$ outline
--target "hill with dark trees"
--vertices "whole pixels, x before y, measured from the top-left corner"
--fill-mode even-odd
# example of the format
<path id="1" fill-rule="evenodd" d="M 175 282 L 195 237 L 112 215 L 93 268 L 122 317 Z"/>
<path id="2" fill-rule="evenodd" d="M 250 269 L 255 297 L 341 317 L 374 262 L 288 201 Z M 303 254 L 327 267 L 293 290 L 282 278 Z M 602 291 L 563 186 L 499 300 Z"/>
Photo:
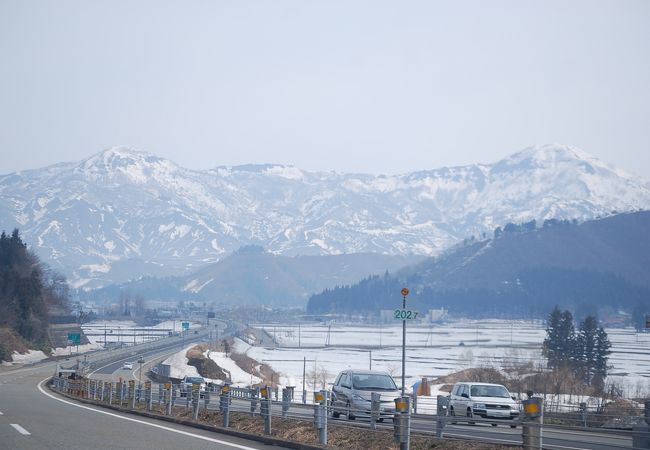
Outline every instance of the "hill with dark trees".
<path id="1" fill-rule="evenodd" d="M 50 270 L 30 251 L 20 237 L 16 228 L 9 237 L 4 231 L 0 236 L 0 337 L 0 360 L 9 360 L 13 350 L 20 349 L 35 348 L 48 352 L 52 349 L 48 336 L 48 316 L 51 311 L 66 311 L 68 290 L 65 280 Z"/>
<path id="2" fill-rule="evenodd" d="M 242 305 L 295 306 L 303 307 L 311 295 L 330 286 L 354 282 L 370 274 L 382 273 L 387 270 L 398 270 L 414 260 L 421 261 L 423 257 L 413 257 L 364 253 L 337 255 L 313 255 L 287 256 L 271 254 L 258 245 L 247 245 L 221 261 L 209 264 L 186 276 L 161 278 L 145 277 L 131 282 L 78 293 L 80 299 L 93 302 L 114 301 L 123 291 L 141 295 L 147 299 L 170 300 L 187 300 L 212 303 L 219 306 Z"/>
<path id="3" fill-rule="evenodd" d="M 575 310 L 578 317 L 585 317 L 603 310 L 650 311 L 650 211 L 614 215 L 589 222 L 549 220 L 542 223 L 510 224 L 495 230 L 492 238 L 480 240 L 469 239 L 440 257 L 431 258 L 393 274 L 367 278 L 354 285 L 327 290 L 310 298 L 307 310 L 313 314 L 333 313 L 372 314 L 380 310 L 399 307 L 401 301 L 400 290 L 404 285 L 411 289 L 409 300 L 415 309 L 422 311 L 443 307 L 456 314 L 470 316 L 543 317 L 556 305 Z"/>

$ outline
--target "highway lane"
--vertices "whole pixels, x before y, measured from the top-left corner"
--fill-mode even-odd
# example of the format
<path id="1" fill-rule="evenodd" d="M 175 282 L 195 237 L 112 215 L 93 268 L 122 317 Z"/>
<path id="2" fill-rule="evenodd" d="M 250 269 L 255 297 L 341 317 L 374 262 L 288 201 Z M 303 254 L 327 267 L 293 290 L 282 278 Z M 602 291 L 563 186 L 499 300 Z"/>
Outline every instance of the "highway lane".
<path id="1" fill-rule="evenodd" d="M 0 448 L 7 449 L 161 449 L 271 449 L 268 445 L 216 433 L 116 412 L 74 402 L 52 393 L 47 389 L 39 386 L 44 379 L 53 373 L 55 364 L 47 363 L 28 368 L 0 372 Z"/>

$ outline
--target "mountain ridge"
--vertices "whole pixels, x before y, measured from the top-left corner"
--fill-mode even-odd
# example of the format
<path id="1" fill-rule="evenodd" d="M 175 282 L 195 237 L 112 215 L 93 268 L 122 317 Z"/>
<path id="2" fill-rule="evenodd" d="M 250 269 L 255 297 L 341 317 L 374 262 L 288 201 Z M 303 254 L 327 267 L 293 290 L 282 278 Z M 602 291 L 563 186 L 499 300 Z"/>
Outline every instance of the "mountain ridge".
<path id="1" fill-rule="evenodd" d="M 149 153 L 116 146 L 77 163 L 66 163 L 0 176 L 0 224 L 7 229 L 18 228 L 39 255 L 70 278 L 74 286 L 90 288 L 125 281 L 125 274 L 139 270 L 152 275 L 186 272 L 220 260 L 243 245 L 260 245 L 276 255 L 329 255 L 365 252 L 392 254 L 434 255 L 471 235 L 479 236 L 507 223 L 556 218 L 585 220 L 619 211 L 650 209 L 650 186 L 646 181 L 608 165 L 574 147 L 558 145 L 533 146 L 493 164 L 478 164 L 418 171 L 397 175 L 350 174 L 333 172 L 310 172 L 276 163 L 191 170 Z"/>

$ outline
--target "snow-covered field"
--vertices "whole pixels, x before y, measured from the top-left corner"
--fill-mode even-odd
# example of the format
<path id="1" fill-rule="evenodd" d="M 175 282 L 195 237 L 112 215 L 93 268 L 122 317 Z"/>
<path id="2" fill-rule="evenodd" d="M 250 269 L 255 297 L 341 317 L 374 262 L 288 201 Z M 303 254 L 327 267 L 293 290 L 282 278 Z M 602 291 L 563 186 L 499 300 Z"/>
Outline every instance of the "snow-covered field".
<path id="1" fill-rule="evenodd" d="M 304 370 L 305 386 L 308 391 L 322 388 L 324 383 L 332 382 L 339 371 L 349 368 L 384 370 L 392 374 L 401 385 L 401 355 L 402 333 L 401 324 L 361 325 L 333 324 L 293 325 L 261 324 L 253 326 L 264 330 L 275 339 L 278 345 L 270 347 L 254 347 L 243 341 L 237 340 L 235 350 L 271 367 L 281 374 L 280 384 L 302 388 Z M 461 320 L 443 324 L 421 325 L 409 324 L 407 329 L 406 384 L 408 388 L 424 377 L 430 379 L 470 367 L 488 366 L 502 368 L 517 362 L 532 361 L 535 366 L 544 364 L 540 349 L 546 334 L 543 323 L 534 321 L 483 320 L 479 321 Z M 650 333 L 637 333 L 631 328 L 607 328 L 607 332 L 612 344 L 610 379 L 618 382 L 627 397 L 639 397 L 650 394 Z M 96 336 L 88 336 L 92 343 L 78 348 L 80 352 L 99 348 L 104 341 L 104 329 L 108 341 L 132 344 L 134 335 L 137 343 L 149 340 L 156 332 L 181 331 L 181 320 L 160 323 L 149 331 L 137 331 L 143 329 L 130 321 L 104 321 L 85 324 L 83 328 Z M 209 355 L 219 366 L 230 372 L 233 384 L 243 386 L 260 381 L 238 367 L 225 354 L 212 351 Z M 177 378 L 187 375 L 196 375 L 196 368 L 187 365 L 184 350 L 168 362 Z M 23 355 L 14 354 L 14 362 L 26 363 L 45 358 L 41 351 Z M 69 348 L 55 349 L 55 354 L 69 354 Z M 194 329 L 201 325 L 192 323 L 190 327 Z"/>
<path id="2" fill-rule="evenodd" d="M 282 374 L 281 383 L 302 386 L 303 358 L 307 358 L 306 385 L 312 390 L 314 375 L 326 373 L 330 383 L 339 371 L 349 368 L 369 368 L 388 371 L 401 383 L 401 355 L 402 333 L 401 324 L 364 326 L 352 325 L 318 325 L 284 326 L 261 324 L 256 327 L 265 329 L 279 343 L 276 348 L 249 347 L 246 354 L 259 361 L 265 362 Z M 470 367 L 488 366 L 500 368 L 516 362 L 532 361 L 535 366 L 545 364 L 540 351 L 546 334 L 543 322 L 528 321 L 484 320 L 478 321 L 462 320 L 444 324 L 422 325 L 409 325 L 407 329 L 406 380 L 407 388 L 423 377 L 430 379 Z M 610 377 L 624 386 L 626 395 L 633 396 L 635 391 L 650 392 L 650 334 L 643 333 L 637 334 L 632 328 L 606 329 L 612 344 Z"/>
<path id="3" fill-rule="evenodd" d="M 82 328 L 89 341 L 93 344 L 116 343 L 118 344 L 129 345 L 146 342 L 168 336 L 170 332 L 174 333 L 182 331 L 182 320 L 168 320 L 153 326 L 149 326 L 145 327 L 137 325 L 134 321 L 94 321 L 83 325 Z M 201 323 L 190 322 L 190 330 L 194 330 L 201 327 Z"/>

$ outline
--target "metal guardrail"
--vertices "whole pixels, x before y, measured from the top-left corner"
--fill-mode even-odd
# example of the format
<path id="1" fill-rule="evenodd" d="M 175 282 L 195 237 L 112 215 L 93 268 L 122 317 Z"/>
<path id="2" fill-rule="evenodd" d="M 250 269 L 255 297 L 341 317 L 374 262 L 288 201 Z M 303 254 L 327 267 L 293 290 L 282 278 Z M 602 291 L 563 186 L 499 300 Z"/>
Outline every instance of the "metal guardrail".
<path id="1" fill-rule="evenodd" d="M 349 415 L 360 420 L 337 420 L 332 417 L 335 412 L 330 404 L 327 391 L 314 392 L 314 403 L 303 404 L 291 401 L 292 396 L 288 389 L 283 390 L 282 400 L 272 401 L 273 393 L 271 387 L 253 388 L 240 388 L 227 386 L 211 387 L 201 399 L 198 389 L 193 390 L 191 395 L 180 397 L 180 389 L 170 383 L 156 385 L 149 382 L 139 385 L 134 382 L 105 382 L 100 380 L 53 377 L 51 384 L 53 389 L 70 395 L 131 409 L 145 409 L 151 412 L 154 407 L 170 416 L 176 408 L 191 409 L 193 420 L 197 420 L 199 409 L 218 410 L 223 416 L 223 426 L 228 427 L 230 414 L 236 412 L 262 417 L 265 423 L 265 434 L 271 434 L 273 416 L 287 419 L 312 420 L 321 444 L 327 445 L 327 430 L 330 425 L 361 427 L 368 428 L 368 432 L 387 432 L 391 430 L 401 448 L 407 448 L 411 439 L 416 436 L 458 439 L 460 435 L 467 439 L 472 430 L 476 431 L 476 440 L 490 440 L 510 442 L 514 445 L 523 445 L 527 448 L 542 448 L 542 438 L 562 441 L 564 446 L 578 448 L 611 449 L 650 448 L 650 427 L 646 422 L 646 416 L 634 416 L 638 420 L 632 429 L 622 430 L 579 427 L 546 423 L 543 413 L 539 415 L 539 419 L 523 417 L 515 421 L 459 416 L 447 416 L 442 404 L 436 414 L 413 414 L 410 405 L 400 411 L 400 405 L 396 404 L 397 412 L 392 421 L 381 420 L 371 404 L 369 410 L 348 410 Z M 522 430 L 520 435 L 498 430 L 494 425 L 513 425 Z M 491 432 L 495 433 L 492 438 L 484 436 Z"/>

